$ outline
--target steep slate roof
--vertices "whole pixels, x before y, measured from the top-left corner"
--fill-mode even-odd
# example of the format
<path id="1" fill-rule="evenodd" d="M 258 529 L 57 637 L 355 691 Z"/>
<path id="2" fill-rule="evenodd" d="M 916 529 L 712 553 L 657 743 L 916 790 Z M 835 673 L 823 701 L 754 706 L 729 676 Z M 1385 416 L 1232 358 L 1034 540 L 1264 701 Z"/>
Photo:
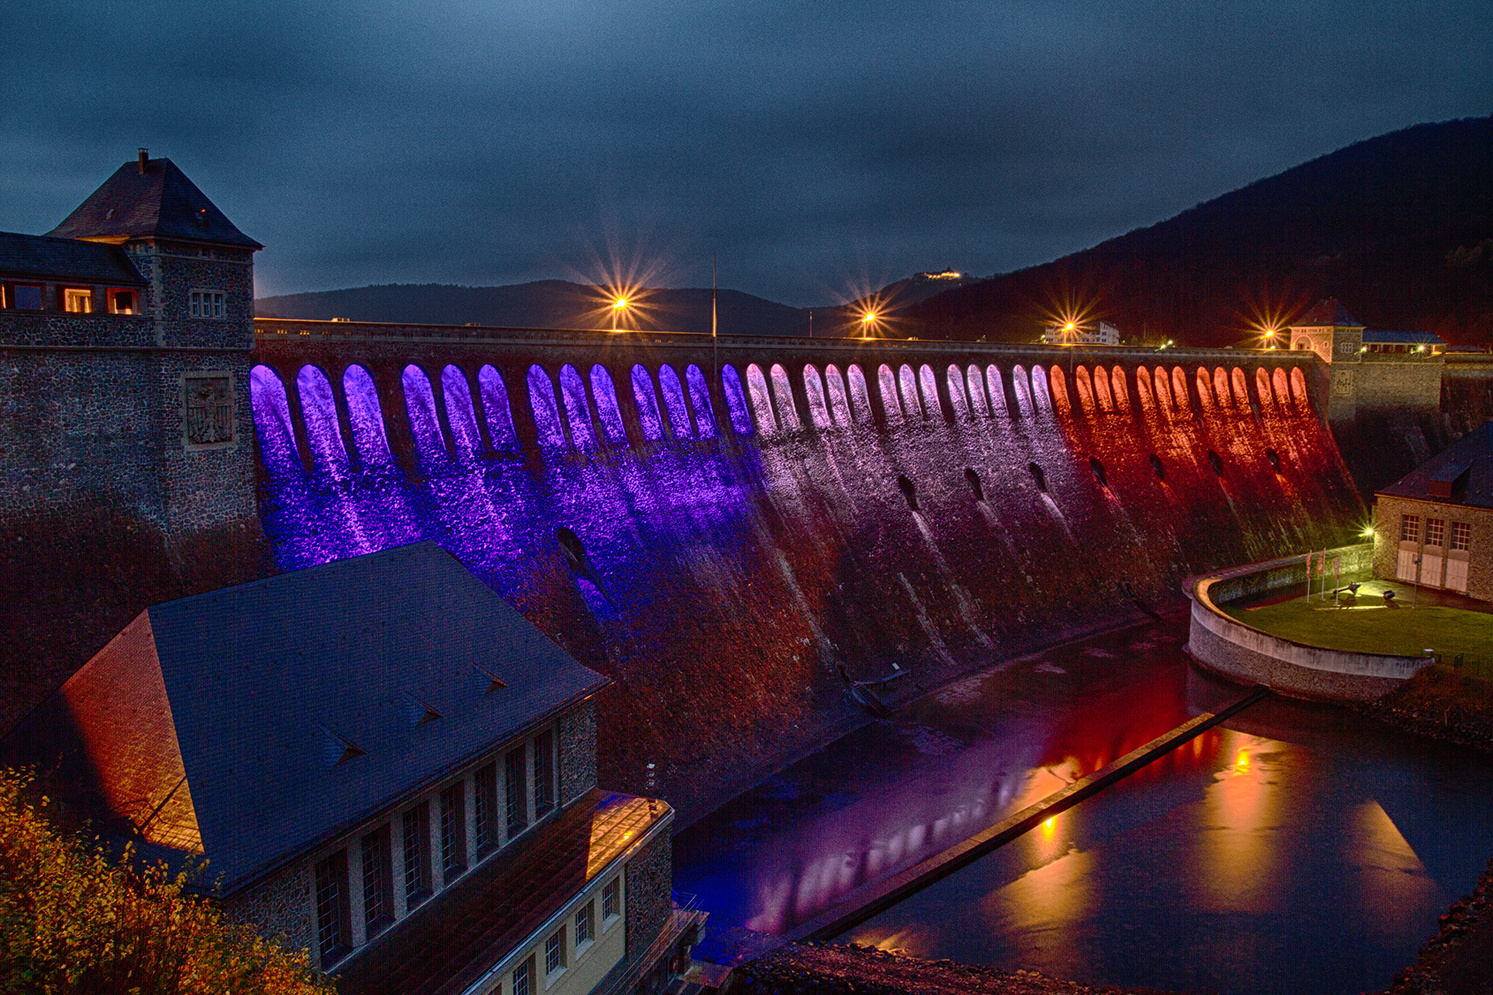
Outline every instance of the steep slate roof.
<path id="1" fill-rule="evenodd" d="M 85 284 L 106 284 L 120 286 L 144 286 L 148 285 L 121 246 L 52 237 L 0 232 L 0 276 L 28 279 L 78 282 Z"/>
<path id="2" fill-rule="evenodd" d="M 147 844 L 207 856 L 209 876 L 227 893 L 420 790 L 481 752 L 593 693 L 608 679 L 576 662 L 438 546 L 420 542 L 149 608 L 0 743 L 0 753 L 56 772 L 71 783 L 42 785 L 95 815 L 101 802 L 115 836 L 132 821 Z"/>
<path id="3" fill-rule="evenodd" d="M 1335 298 L 1328 298 L 1317 303 L 1300 318 L 1291 323 L 1291 327 L 1325 326 L 1329 325 L 1353 327 L 1363 327 L 1361 323 L 1355 320 Z"/>
<path id="4" fill-rule="evenodd" d="M 109 240 L 143 236 L 154 236 L 260 249 L 264 246 L 243 234 L 168 158 L 149 159 L 142 173 L 138 160 L 125 163 L 48 235 L 64 238 Z"/>
<path id="5" fill-rule="evenodd" d="M 1481 508 L 1493 508 L 1493 420 L 1466 435 L 1441 453 L 1380 492 L 1385 495 L 1420 499 Z"/>

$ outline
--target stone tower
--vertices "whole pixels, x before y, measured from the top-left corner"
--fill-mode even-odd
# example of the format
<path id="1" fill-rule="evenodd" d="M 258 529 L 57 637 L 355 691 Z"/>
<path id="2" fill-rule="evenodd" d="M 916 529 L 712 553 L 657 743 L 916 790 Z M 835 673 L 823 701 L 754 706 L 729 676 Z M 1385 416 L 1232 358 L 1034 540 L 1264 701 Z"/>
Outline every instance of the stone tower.
<path id="1" fill-rule="evenodd" d="M 128 618 L 155 601 L 247 580 L 263 572 L 263 551 L 255 504 L 254 443 L 247 386 L 253 345 L 253 254 L 263 246 L 242 233 L 169 159 L 151 158 L 141 149 L 47 236 L 0 233 L 0 612 L 13 636 L 0 651 L 0 691 L 17 690 L 20 705 L 90 657 Z"/>

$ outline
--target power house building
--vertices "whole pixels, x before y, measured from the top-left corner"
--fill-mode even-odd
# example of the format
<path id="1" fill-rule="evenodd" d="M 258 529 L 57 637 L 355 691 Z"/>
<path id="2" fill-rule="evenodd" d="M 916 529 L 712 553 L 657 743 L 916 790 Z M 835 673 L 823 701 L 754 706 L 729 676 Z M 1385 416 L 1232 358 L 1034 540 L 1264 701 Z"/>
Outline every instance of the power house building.
<path id="1" fill-rule="evenodd" d="M 594 695 L 609 680 L 572 659 L 438 546 L 421 542 L 152 607 L 144 611 L 0 743 L 0 761 L 35 766 L 44 790 L 118 846 L 131 841 L 145 860 L 207 861 L 193 880 L 234 916 L 310 952 L 315 963 L 337 975 L 340 993 L 559 994 L 651 990 L 687 959 L 704 916 L 672 907 L 669 807 L 661 801 L 616 794 L 596 788 Z"/>
<path id="2" fill-rule="evenodd" d="M 1455 591 L 1482 600 L 1493 601 L 1493 422 L 1487 422 L 1406 476 L 1376 494 L 1375 527 L 1375 571 L 1378 576 Z"/>

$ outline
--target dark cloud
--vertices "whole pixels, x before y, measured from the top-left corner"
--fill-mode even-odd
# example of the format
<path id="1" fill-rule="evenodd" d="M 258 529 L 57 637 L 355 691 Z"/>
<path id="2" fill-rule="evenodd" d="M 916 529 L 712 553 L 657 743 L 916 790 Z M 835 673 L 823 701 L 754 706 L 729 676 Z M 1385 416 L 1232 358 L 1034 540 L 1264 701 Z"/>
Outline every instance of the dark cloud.
<path id="1" fill-rule="evenodd" d="M 1483 4 L 891 3 L 497 3 L 487 0 L 349 4 L 78 1 L 7 6 L 0 19 L 7 46 L 0 76 L 0 229 L 46 231 L 141 143 L 176 160 L 243 229 L 267 244 L 256 271 L 264 294 L 382 282 L 500 283 L 576 274 L 613 255 L 651 254 L 667 280 L 702 284 L 716 252 L 725 284 L 794 304 L 815 304 L 860 284 L 945 264 L 984 274 L 1042 261 L 1141 225 L 1353 141 L 1422 121 L 1489 113 L 1493 32 Z"/>

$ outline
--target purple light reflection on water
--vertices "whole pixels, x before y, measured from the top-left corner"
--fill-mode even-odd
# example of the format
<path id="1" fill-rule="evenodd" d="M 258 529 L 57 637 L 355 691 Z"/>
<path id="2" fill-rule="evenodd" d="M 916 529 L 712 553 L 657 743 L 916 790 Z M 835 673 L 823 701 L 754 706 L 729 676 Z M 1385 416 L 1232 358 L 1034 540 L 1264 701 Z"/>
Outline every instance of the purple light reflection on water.
<path id="1" fill-rule="evenodd" d="M 352 440 L 364 469 L 392 469 L 395 462 L 387 440 L 381 407 L 376 386 L 368 370 L 360 365 L 351 365 L 344 371 L 343 380 L 344 393 L 347 399 Z"/>
<path id="2" fill-rule="evenodd" d="M 468 383 L 465 373 L 454 365 L 447 365 L 442 372 L 443 398 L 453 438 L 456 457 L 463 460 L 475 459 L 482 454 L 482 442 Z"/>
<path id="3" fill-rule="evenodd" d="M 634 393 L 645 438 L 651 441 L 661 441 L 663 437 L 662 417 L 660 413 L 651 375 L 647 369 L 640 364 L 632 366 L 631 379 Z"/>
<path id="4" fill-rule="evenodd" d="M 692 434 L 689 415 L 685 399 L 683 387 L 676 372 L 670 364 L 660 364 L 658 372 L 660 388 L 663 396 L 673 437 L 680 439 L 690 438 Z"/>
<path id="5" fill-rule="evenodd" d="M 509 398 L 505 383 L 499 371 L 490 365 L 483 365 L 479 371 L 478 378 L 484 416 L 487 423 L 490 439 L 495 450 L 501 452 L 515 452 L 519 447 L 513 422 Z"/>
<path id="6" fill-rule="evenodd" d="M 596 399 L 599 415 L 607 441 L 613 445 L 626 446 L 627 440 L 625 425 L 619 406 L 611 376 L 606 367 L 600 364 L 594 364 L 590 373 L 593 393 Z"/>
<path id="7" fill-rule="evenodd" d="M 547 371 L 541 365 L 535 364 L 530 366 L 526 376 L 528 390 L 539 442 L 541 446 L 552 448 L 564 447 L 565 442 L 564 432 L 556 402 L 553 384 Z"/>
<path id="8" fill-rule="evenodd" d="M 729 419 L 736 434 L 744 437 L 752 435 L 754 430 L 751 414 L 738 372 L 732 364 L 724 364 L 722 368 L 722 383 L 727 405 Z"/>
<path id="9" fill-rule="evenodd" d="M 418 456 L 423 462 L 433 465 L 443 463 L 449 456 L 440 426 L 431 385 L 425 371 L 415 364 L 410 364 L 403 370 L 402 381 L 407 413 Z"/>
<path id="10" fill-rule="evenodd" d="M 564 364 L 560 371 L 560 379 L 561 389 L 572 439 L 578 448 L 589 448 L 595 446 L 595 441 L 584 383 L 577 369 L 572 364 Z"/>
<path id="11" fill-rule="evenodd" d="M 307 441 L 312 453 L 314 471 L 324 474 L 334 480 L 345 480 L 350 470 L 349 458 L 341 435 L 332 388 L 325 373 L 313 364 L 302 367 L 297 376 L 297 386 L 306 427 Z"/>
<path id="12" fill-rule="evenodd" d="M 707 381 L 701 368 L 695 364 L 689 364 L 686 368 L 686 379 L 688 386 L 690 400 L 694 410 L 696 433 L 699 438 L 705 439 L 716 438 L 718 431 Z"/>

